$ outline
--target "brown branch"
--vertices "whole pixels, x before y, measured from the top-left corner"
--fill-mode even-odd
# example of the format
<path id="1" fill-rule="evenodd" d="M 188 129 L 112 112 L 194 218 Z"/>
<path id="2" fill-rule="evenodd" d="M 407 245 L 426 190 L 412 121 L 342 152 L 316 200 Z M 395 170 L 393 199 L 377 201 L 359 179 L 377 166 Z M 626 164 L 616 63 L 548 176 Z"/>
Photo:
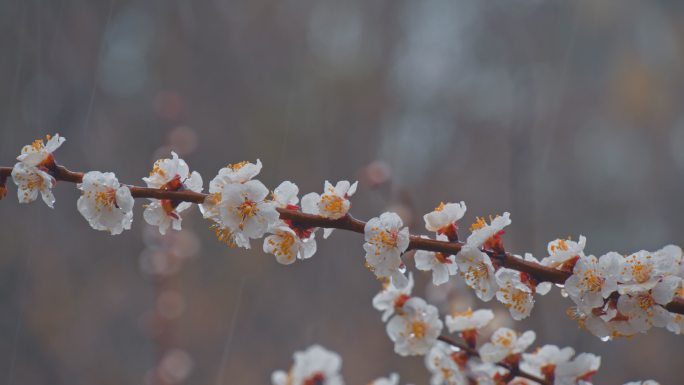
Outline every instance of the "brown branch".
<path id="1" fill-rule="evenodd" d="M 557 284 L 562 284 L 570 277 L 571 273 L 547 267 L 537 263 L 526 261 L 509 253 L 500 254 L 490 250 L 483 249 L 483 251 L 496 261 L 500 266 L 527 273 L 539 282 L 551 282 Z M 281 219 L 291 220 L 294 224 L 305 227 L 317 227 L 341 229 L 363 234 L 366 222 L 353 218 L 350 214 L 338 219 L 331 219 L 278 207 Z M 138 198 L 169 199 L 168 200 L 192 202 L 198 204 L 203 203 L 208 194 L 185 191 L 172 191 L 136 186 L 129 186 L 133 197 Z M 457 254 L 463 246 L 464 242 L 451 242 L 422 238 L 416 235 L 410 235 L 409 249 L 416 249 L 440 252 L 448 254 Z M 55 166 L 50 172 L 56 180 L 77 183 L 82 182 L 83 173 L 71 171 L 62 166 Z M 664 307 L 670 312 L 684 314 L 684 299 L 676 298 Z M 10 176 L 12 167 L 0 167 L 0 178 Z"/>
<path id="2" fill-rule="evenodd" d="M 518 367 L 514 368 L 510 365 L 504 362 L 500 362 L 496 364 L 508 370 L 512 375 L 512 377 L 523 377 L 536 382 L 543 385 L 551 385 L 551 383 L 546 380 L 521 370 Z M 480 358 L 479 354 L 477 350 L 468 346 L 464 343 L 461 343 L 450 338 L 445 336 L 439 336 L 438 339 L 439 340 L 455 347 L 465 352 L 470 356 Z"/>

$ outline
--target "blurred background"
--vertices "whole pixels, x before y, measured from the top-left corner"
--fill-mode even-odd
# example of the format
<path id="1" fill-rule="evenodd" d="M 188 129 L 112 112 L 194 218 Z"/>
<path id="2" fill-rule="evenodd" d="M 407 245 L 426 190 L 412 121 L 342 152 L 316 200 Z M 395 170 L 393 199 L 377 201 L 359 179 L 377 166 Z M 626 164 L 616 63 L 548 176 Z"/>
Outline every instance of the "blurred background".
<path id="1" fill-rule="evenodd" d="M 0 164 L 11 167 L 22 146 L 51 132 L 68 138 L 56 155 L 59 162 L 75 170 L 115 171 L 122 182 L 142 184 L 154 160 L 176 150 L 208 182 L 225 164 L 260 158 L 265 166 L 259 178 L 272 189 L 285 178 L 297 183 L 303 193 L 322 190 L 324 180 L 360 180 L 359 192 L 353 197 L 353 215 L 365 219 L 395 209 L 414 232 L 424 232 L 422 216 L 443 201 L 467 201 L 464 229 L 477 216 L 511 211 L 513 222 L 505 237 L 508 250 L 543 257 L 549 239 L 585 234 L 590 254 L 658 248 L 668 243 L 683 244 L 684 140 L 684 3 L 669 1 L 573 1 L 545 0 L 439 1 L 149 0 L 4 0 L 0 2 Z M 292 353 L 317 342 L 343 355 L 343 373 L 348 384 L 361 384 L 396 370 L 404 383 L 426 384 L 429 378 L 422 359 L 397 357 L 370 299 L 381 286 L 364 267 L 361 236 L 337 230 L 311 260 L 282 267 L 254 241 L 251 251 L 228 248 L 217 241 L 196 209 L 184 216 L 184 231 L 161 237 L 143 221 L 139 200 L 132 230 L 116 237 L 92 230 L 74 207 L 78 193 L 71 184 L 58 184 L 54 211 L 40 203 L 18 205 L 13 185 L 0 210 L 0 382 L 10 384 L 268 384 L 272 370 L 289 368 Z M 629 380 L 653 378 L 667 385 L 681 382 L 682 338 L 661 329 L 630 339 L 602 343 L 564 316 L 569 303 L 557 290 L 539 300 L 531 318 L 514 324 L 501 312 L 496 324 L 537 331 L 537 345 L 552 343 L 604 356 L 596 384 L 621 384 Z M 429 275 L 418 272 L 415 293 L 448 310 L 484 306 L 458 283 L 427 290 Z"/>

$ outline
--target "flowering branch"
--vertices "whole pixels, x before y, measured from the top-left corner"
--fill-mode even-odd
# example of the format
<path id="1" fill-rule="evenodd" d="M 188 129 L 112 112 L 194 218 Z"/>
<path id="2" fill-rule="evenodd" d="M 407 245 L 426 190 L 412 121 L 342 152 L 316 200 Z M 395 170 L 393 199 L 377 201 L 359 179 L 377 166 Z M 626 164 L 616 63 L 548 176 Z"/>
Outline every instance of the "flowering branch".
<path id="1" fill-rule="evenodd" d="M 551 383 L 539 377 L 519 369 L 519 367 L 510 365 L 504 362 L 500 362 L 496 364 L 505 368 L 509 371 L 510 380 L 516 377 L 523 377 L 536 382 L 542 385 L 552 385 Z M 479 358 L 480 356 L 477 350 L 468 346 L 464 343 L 459 342 L 445 336 L 439 336 L 438 340 L 457 348 L 463 351 L 469 355 L 467 356 L 475 357 Z"/>
<path id="2" fill-rule="evenodd" d="M 442 335 L 443 325 L 437 308 L 418 297 L 411 297 L 413 279 L 401 257 L 412 249 L 416 270 L 431 271 L 434 285 L 446 283 L 452 275 L 459 274 L 484 302 L 495 298 L 508 308 L 513 319 L 519 320 L 529 316 L 535 301 L 534 296 L 547 294 L 553 284 L 560 285 L 576 306 L 568 313 L 584 327 L 602 339 L 645 332 L 652 327 L 665 327 L 678 335 L 684 332 L 684 254 L 679 246 L 669 245 L 653 252 L 643 250 L 627 255 L 610 252 L 598 258 L 584 253 L 587 238 L 580 236 L 578 241 L 556 239 L 548 244 L 548 256 L 539 261 L 527 252 L 524 257 L 506 252 L 502 241 L 503 229 L 512 223 L 508 212 L 490 219 L 477 218 L 465 242 L 459 240 L 458 222 L 466 212 L 465 202 L 441 204 L 423 217 L 426 230 L 436 233 L 435 238 L 412 235 L 396 213 L 387 212 L 366 222 L 353 218 L 349 212 L 357 184 L 342 180 L 335 185 L 326 181 L 323 194 L 309 193 L 298 199 L 299 188 L 287 180 L 272 190 L 255 178 L 261 170 L 261 161 L 232 164 L 222 168 L 209 184 L 208 194 L 203 192 L 203 178 L 173 151 L 171 159 L 156 160 L 144 187 L 122 184 L 112 172 L 75 172 L 57 164 L 52 153 L 66 140 L 57 134 L 23 147 L 14 167 L 0 167 L 0 199 L 6 195 L 8 178 L 16 184 L 19 203 L 30 203 L 40 197 L 51 208 L 55 201 L 52 189 L 58 181 L 75 183 L 82 192 L 76 207 L 93 228 L 116 235 L 132 227 L 134 198 L 149 198 L 142 217 L 164 235 L 169 228 L 181 230 L 181 212 L 197 203 L 204 218 L 210 220 L 219 240 L 234 246 L 251 248 L 251 240 L 263 238 L 263 250 L 285 265 L 312 257 L 317 250 L 315 234 L 321 228 L 326 239 L 335 228 L 363 234 L 366 266 L 384 283 L 383 291 L 373 298 L 373 306 L 383 312 L 382 319 L 398 355 L 426 355 L 426 365 L 433 375 L 432 383 L 465 383 L 466 379 L 484 377 L 498 384 L 526 383 L 530 380 L 541 385 L 587 383 L 600 365 L 600 357 L 585 352 L 571 360 L 575 350 L 547 345 L 530 354 L 523 353 L 534 342 L 535 334 L 531 330 L 520 334 L 508 328 L 499 328 L 486 343 L 476 350 L 478 333 L 494 316 L 488 309 L 446 315 L 445 321 L 450 333 L 459 332 L 465 345 Z M 306 368 L 293 370 L 303 378 L 290 378 L 294 373 L 275 372 L 272 379 L 274 385 L 336 382 L 341 361 L 338 356 L 314 345 L 305 352 L 295 354 L 295 368 L 304 355 L 311 355 Z M 387 382 L 396 384 L 398 379 L 394 373 Z M 378 379 L 374 384 L 389 383 Z"/>
<path id="3" fill-rule="evenodd" d="M 539 282 L 549 282 L 562 285 L 572 274 L 566 271 L 555 269 L 515 257 L 509 253 L 501 253 L 483 248 L 482 250 L 497 262 L 500 266 L 526 273 Z M 296 225 L 303 227 L 315 227 L 341 229 L 363 234 L 366 222 L 354 218 L 349 214 L 337 219 L 328 218 L 318 215 L 308 214 L 293 209 L 283 208 L 277 208 L 281 219 L 291 221 Z M 203 204 L 209 194 L 190 191 L 176 191 L 130 185 L 129 189 L 133 198 L 148 198 L 169 200 L 179 202 L 188 202 L 198 204 Z M 435 240 L 411 234 L 408 249 L 430 251 L 456 255 L 461 250 L 465 243 Z M 56 165 L 50 169 L 50 173 L 56 180 L 74 183 L 82 183 L 84 173 L 72 171 L 61 165 Z M 676 298 L 671 302 L 664 306 L 670 312 L 684 314 L 684 300 Z M 11 177 L 12 167 L 0 167 L 0 179 Z"/>
<path id="4" fill-rule="evenodd" d="M 544 266 L 540 264 L 517 258 L 508 253 L 498 253 L 491 250 L 481 249 L 502 266 L 529 274 L 539 282 L 549 282 L 562 285 L 572 274 L 568 272 Z M 349 214 L 337 219 L 333 219 L 285 208 L 277 208 L 281 219 L 291 221 L 295 224 L 304 227 L 316 227 L 340 229 L 363 234 L 366 222 L 354 218 Z M 209 194 L 190 191 L 176 191 L 145 187 L 129 186 L 132 197 L 162 199 L 180 202 L 188 202 L 198 204 L 204 203 Z M 408 248 L 411 249 L 438 252 L 448 254 L 456 254 L 461 251 L 464 243 L 435 240 L 411 235 Z M 56 165 L 50 169 L 50 173 L 56 180 L 74 183 L 82 183 L 84 173 L 72 171 L 61 165 Z M 676 297 L 672 302 L 664 306 L 670 312 L 684 314 L 684 301 Z M 11 176 L 12 168 L 8 167 L 0 167 L 0 181 Z"/>

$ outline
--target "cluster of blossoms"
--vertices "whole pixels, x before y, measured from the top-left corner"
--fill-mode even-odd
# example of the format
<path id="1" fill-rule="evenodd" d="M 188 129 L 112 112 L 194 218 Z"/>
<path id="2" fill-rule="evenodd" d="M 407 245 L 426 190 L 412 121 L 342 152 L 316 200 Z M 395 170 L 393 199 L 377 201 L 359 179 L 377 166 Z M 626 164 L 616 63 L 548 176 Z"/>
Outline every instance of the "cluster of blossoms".
<path id="1" fill-rule="evenodd" d="M 430 385 L 537 384 L 532 378 L 537 378 L 558 385 L 590 384 L 592 375 L 596 373 L 600 364 L 600 357 L 584 352 L 573 359 L 574 351 L 571 347 L 562 349 L 552 345 L 544 346 L 533 353 L 524 353 L 535 340 L 535 332 L 529 331 L 519 334 L 508 328 L 500 328 L 491 335 L 490 341 L 483 344 L 477 350 L 478 340 L 482 330 L 494 319 L 494 313 L 487 309 L 449 314 L 442 323 L 437 309 L 420 298 L 411 296 L 413 277 L 409 274 L 408 285 L 399 289 L 390 278 L 381 292 L 373 298 L 373 306 L 383 313 L 382 320 L 387 322 L 387 333 L 395 345 L 395 352 L 402 356 L 424 355 L 426 368 L 431 372 Z M 457 333 L 465 344 L 454 344 L 448 339 L 440 337 L 445 324 L 450 333 Z"/>
<path id="2" fill-rule="evenodd" d="M 684 332 L 684 324 L 681 314 L 670 313 L 663 307 L 677 297 L 684 295 L 682 285 L 684 274 L 682 267 L 682 250 L 678 246 L 670 245 L 654 252 L 642 250 L 628 255 L 611 252 L 599 257 L 584 254 L 585 238 L 581 236 L 579 242 L 559 240 L 549 243 L 549 249 L 553 256 L 546 259 L 549 266 L 572 271 L 572 275 L 566 280 L 564 290 L 576 305 L 568 311 L 580 324 L 598 337 L 605 338 L 628 336 L 647 331 L 652 327 L 665 327 L 678 335 Z"/>
<path id="3" fill-rule="evenodd" d="M 668 311 L 666 306 L 676 299 L 684 299 L 684 262 L 681 248 L 671 245 L 655 252 L 641 251 L 628 255 L 611 252 L 599 257 L 583 254 L 587 239 L 581 235 L 577 241 L 558 239 L 548 244 L 548 255 L 540 261 L 527 252 L 522 256 L 507 254 L 502 239 L 505 228 L 512 223 L 508 212 L 488 219 L 476 218 L 465 241 L 460 241 L 458 223 L 466 213 L 465 202 L 441 204 L 423 217 L 426 228 L 435 238 L 412 236 L 397 213 L 386 212 L 363 224 L 365 260 L 367 268 L 386 284 L 384 290 L 373 299 L 373 306 L 383 312 L 382 319 L 398 355 L 425 355 L 427 368 L 432 372 L 431 384 L 532 384 L 535 378 L 559 385 L 586 384 L 598 368 L 601 359 L 591 354 L 580 354 L 573 359 L 574 350 L 547 345 L 530 354 L 524 352 L 535 339 L 534 332 L 517 333 L 507 328 L 496 330 L 489 341 L 476 350 L 479 333 L 493 318 L 493 312 L 486 310 L 450 315 L 443 322 L 436 307 L 411 294 L 415 282 L 404 261 L 409 249 L 417 249 L 413 255 L 416 270 L 431 272 L 433 285 L 442 285 L 457 275 L 485 302 L 495 298 L 508 309 L 513 319 L 520 320 L 530 316 L 536 296 L 548 293 L 553 284 L 539 281 L 537 275 L 513 269 L 510 261 L 566 276 L 562 291 L 576 304 L 569 313 L 594 334 L 602 338 L 631 335 L 646 331 L 653 326 L 664 327 L 677 334 L 684 333 L 684 315 Z M 92 171 L 64 178 L 53 154 L 66 139 L 57 135 L 24 147 L 11 171 L 21 203 L 33 202 L 39 195 L 50 208 L 56 202 L 51 190 L 58 179 L 74 181 L 82 192 L 76 207 L 92 227 L 115 235 L 132 228 L 134 197 L 149 197 L 143 214 L 144 220 L 164 234 L 170 229 L 181 230 L 181 213 L 197 202 L 204 218 L 210 221 L 218 239 L 232 246 L 250 248 L 252 240 L 263 238 L 263 251 L 274 255 L 277 262 L 286 265 L 312 257 L 317 249 L 315 236 L 322 222 L 324 239 L 329 236 L 336 224 L 353 220 L 348 214 L 358 184 L 342 180 L 334 185 L 326 181 L 322 193 L 309 193 L 298 199 L 299 188 L 291 181 L 284 181 L 272 191 L 256 178 L 262 169 L 262 162 L 242 162 L 226 166 L 210 181 L 208 194 L 203 194 L 203 178 L 173 151 L 170 158 L 156 161 L 148 177 L 142 178 L 147 188 L 122 185 L 113 173 Z M 275 385 L 342 384 L 340 356 L 314 345 L 306 351 L 295 354 L 295 364 L 289 372 L 275 372 L 272 380 Z M 459 333 L 466 344 L 461 347 L 446 343 L 441 335 L 445 324 L 450 333 Z M 372 382 L 376 384 L 398 384 L 398 376 L 393 375 Z M 5 194 L 5 174 L 0 174 L 0 199 Z M 174 193 L 187 193 L 190 198 L 182 199 Z M 427 242 L 429 247 L 416 247 Z"/>
<path id="4" fill-rule="evenodd" d="M 460 275 L 482 301 L 489 301 L 495 297 L 508 308 L 513 318 L 519 320 L 529 316 L 534 304 L 534 296 L 547 294 L 551 287 L 550 283 L 539 283 L 527 274 L 500 266 L 490 256 L 488 252 L 498 255 L 506 255 L 501 237 L 504 233 L 503 229 L 511 223 L 509 212 L 491 219 L 489 224 L 481 217 L 470 227 L 471 233 L 455 255 L 449 255 L 436 251 L 417 250 L 414 255 L 417 270 L 432 271 L 433 285 L 440 285 L 447 282 L 451 276 Z M 365 227 L 365 247 L 367 264 L 377 277 L 384 279 L 391 278 L 394 285 L 400 288 L 408 283 L 405 273 L 405 265 L 400 257 L 408 249 L 410 242 L 409 232 L 397 214 L 388 212 L 368 221 Z M 426 230 L 435 232 L 435 239 L 444 242 L 458 242 L 458 222 L 465 215 L 466 207 L 464 202 L 442 204 L 424 216 Z M 539 263 L 529 252 L 524 257 L 516 256 L 527 261 Z"/>

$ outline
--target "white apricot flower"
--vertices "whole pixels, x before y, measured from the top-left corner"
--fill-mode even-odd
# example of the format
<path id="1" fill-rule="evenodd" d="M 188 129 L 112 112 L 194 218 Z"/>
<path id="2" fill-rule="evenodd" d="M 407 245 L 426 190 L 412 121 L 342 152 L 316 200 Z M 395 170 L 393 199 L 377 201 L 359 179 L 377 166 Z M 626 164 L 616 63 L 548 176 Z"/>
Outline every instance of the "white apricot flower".
<path id="1" fill-rule="evenodd" d="M 31 144 L 23 147 L 20 154 L 16 159 L 20 161 L 14 165 L 11 175 L 14 182 L 17 186 L 18 199 L 20 203 L 29 203 L 37 199 L 39 193 L 48 207 L 53 208 L 55 200 L 51 190 L 56 183 L 55 178 L 48 173 L 55 165 L 54 157 L 52 153 L 59 148 L 66 139 L 56 134 L 54 136 L 46 135 L 47 143 L 41 139 L 35 141 Z"/>
<path id="2" fill-rule="evenodd" d="M 469 385 L 468 379 L 462 369 L 454 359 L 452 355 L 457 352 L 449 345 L 438 340 L 437 342 L 428 353 L 425 358 L 425 364 L 431 375 L 430 385 Z"/>
<path id="3" fill-rule="evenodd" d="M 221 169 L 216 177 L 209 182 L 209 195 L 199 207 L 204 218 L 214 222 L 212 227 L 216 233 L 218 239 L 232 247 L 237 246 L 250 249 L 249 236 L 237 226 L 233 226 L 233 220 L 228 223 L 223 219 L 232 209 L 227 207 L 226 193 L 235 193 L 236 186 L 250 182 L 260 171 L 263 166 L 258 158 L 255 164 L 245 161 L 229 165 Z M 261 182 L 255 180 L 251 190 L 257 190 L 260 196 L 264 189 L 269 192 Z M 271 203 L 272 210 L 267 206 L 261 207 L 267 209 L 269 219 L 276 214 L 275 205 Z M 246 215 L 254 211 L 249 209 L 249 203 L 243 206 Z M 261 223 L 258 227 L 260 231 L 264 226 L 262 218 L 257 221 Z M 265 197 L 259 200 L 263 202 Z"/>
<path id="4" fill-rule="evenodd" d="M 586 383 L 590 383 L 592 376 L 597 372 L 601 362 L 601 358 L 599 356 L 589 353 L 581 353 L 571 361 L 563 363 L 559 363 L 556 367 L 554 385 L 574 385 Z"/>
<path id="5" fill-rule="evenodd" d="M 666 248 L 653 253 L 643 250 L 637 252 L 630 255 L 625 258 L 619 280 L 621 283 L 619 286 L 620 295 L 626 292 L 647 291 L 653 288 L 663 277 L 676 274 L 676 251 L 671 248 Z"/>
<path id="6" fill-rule="evenodd" d="M 128 187 L 120 184 L 114 174 L 110 172 L 104 173 L 97 171 L 91 171 L 84 174 L 82 182 L 76 186 L 83 192 L 77 203 L 78 211 L 82 214 L 93 228 L 97 230 L 108 231 L 113 235 L 119 234 L 131 227 L 133 212 L 134 200 Z"/>
<path id="7" fill-rule="evenodd" d="M 250 180 L 243 183 L 231 183 L 224 185 L 219 196 L 220 200 L 214 203 L 215 209 L 215 220 L 224 228 L 228 228 L 235 234 L 240 234 L 249 239 L 254 239 L 262 237 L 270 227 L 278 221 L 279 215 L 275 208 L 275 204 L 271 201 L 266 200 L 269 191 L 259 180 Z"/>
<path id="8" fill-rule="evenodd" d="M 185 191 L 201 192 L 203 188 L 203 184 L 201 176 L 198 172 L 194 171 L 190 173 L 187 163 L 174 152 L 172 152 L 172 159 L 160 159 L 156 161 L 149 177 L 143 178 L 149 188 L 161 189 L 167 191 Z M 182 219 L 180 213 L 193 205 L 189 202 L 181 202 L 165 199 L 159 200 L 153 199 L 151 203 L 147 205 L 143 213 L 143 217 L 148 224 L 158 227 L 161 234 L 165 234 L 169 227 L 180 231 Z"/>
<path id="9" fill-rule="evenodd" d="M 435 345 L 444 325 L 439 318 L 438 308 L 426 303 L 423 299 L 416 297 L 412 297 L 406 302 L 402 308 L 402 313 L 394 315 L 387 324 L 387 332 L 390 338 L 395 344 L 394 351 L 401 356 L 416 355 L 424 355 Z"/>
<path id="10" fill-rule="evenodd" d="M 323 194 L 311 193 L 302 198 L 304 206 L 304 200 L 311 201 L 312 205 L 308 205 L 304 212 L 318 215 L 332 219 L 337 219 L 342 217 L 347 214 L 351 206 L 349 199 L 356 191 L 358 182 L 351 184 L 348 180 L 339 181 L 334 187 L 330 182 L 325 181 Z"/>
<path id="11" fill-rule="evenodd" d="M 488 255 L 477 248 L 466 244 L 461 249 L 455 258 L 458 267 L 459 273 L 464 279 L 467 285 L 475 290 L 477 297 L 484 301 L 489 301 L 494 297 L 498 287 L 495 277 L 495 272 L 494 267 Z"/>
<path id="12" fill-rule="evenodd" d="M 572 276 L 566 280 L 564 287 L 571 299 L 580 307 L 591 308 L 602 306 L 605 298 L 608 298 L 617 288 L 618 279 L 621 273 L 623 259 L 622 255 L 615 252 L 610 252 L 597 259 L 594 255 L 582 256 L 580 257 L 574 267 Z"/>
<path id="13" fill-rule="evenodd" d="M 55 151 L 64 143 L 66 139 L 58 134 L 53 135 L 55 136 L 46 135 L 47 143 L 46 143 L 41 139 L 35 141 L 31 144 L 23 147 L 20 154 L 16 159 L 27 166 L 36 167 L 54 162 L 52 154 Z"/>
<path id="14" fill-rule="evenodd" d="M 396 213 L 390 212 L 386 212 L 377 217 L 370 219 L 366 224 L 364 229 L 365 237 L 364 249 L 366 252 L 365 258 L 368 265 L 378 278 L 387 278 L 391 277 L 397 287 L 403 287 L 408 284 L 408 280 L 402 272 L 403 263 L 401 259 L 401 254 L 408 248 L 409 242 L 409 232 L 407 227 L 402 228 L 403 224 L 402 220 Z"/>
<path id="15" fill-rule="evenodd" d="M 466 245 L 471 247 L 478 248 L 482 247 L 489 239 L 495 236 L 507 226 L 511 224 L 510 215 L 508 212 L 504 212 L 503 215 L 498 215 L 492 220 L 490 216 L 490 224 L 487 224 L 484 218 L 477 218 L 476 222 L 471 225 L 470 228 L 471 233 L 466 240 Z"/>
<path id="16" fill-rule="evenodd" d="M 643 291 L 626 292 L 618 298 L 617 305 L 617 310 L 622 314 L 627 317 L 630 325 L 634 327 L 636 331 L 641 332 L 648 330 L 651 326 L 664 327 L 671 321 L 671 314 L 661 306 L 671 302 L 677 289 L 681 283 L 680 277 L 669 276 L 664 278 L 654 286 L 651 290 Z"/>
<path id="17" fill-rule="evenodd" d="M 301 239 L 295 231 L 286 225 L 282 225 L 269 229 L 274 234 L 267 236 L 264 240 L 263 249 L 265 253 L 273 254 L 278 262 L 285 265 L 293 263 L 297 259 L 307 259 L 315 254 L 317 247 L 315 237 L 315 233 L 312 232 L 308 238 Z"/>
<path id="18" fill-rule="evenodd" d="M 547 379 L 552 379 L 554 375 L 555 370 L 558 365 L 568 363 L 575 353 L 574 348 L 566 347 L 561 349 L 557 346 L 553 345 L 544 345 L 543 347 L 539 348 L 533 353 L 523 353 L 520 368 L 526 372 Z"/>
<path id="19" fill-rule="evenodd" d="M 391 278 L 381 292 L 375 295 L 372 301 L 372 304 L 375 309 L 383 312 L 382 317 L 382 321 L 385 322 L 397 311 L 401 309 L 405 303 L 410 298 L 414 283 L 412 273 L 409 273 L 408 279 L 408 283 L 405 287 L 397 288 Z"/>
<path id="20" fill-rule="evenodd" d="M 542 265 L 554 268 L 561 269 L 566 262 L 570 263 L 574 259 L 584 256 L 584 249 L 586 245 L 586 238 L 580 234 L 578 242 L 576 242 L 571 240 L 557 239 L 548 243 L 547 249 L 549 256 L 542 259 Z"/>
<path id="21" fill-rule="evenodd" d="M 340 373 L 342 362 L 341 357 L 336 353 L 328 350 L 319 345 L 313 345 L 305 350 L 293 353 L 294 363 L 288 372 L 280 370 L 273 373 L 271 379 L 273 385 L 309 385 L 313 384 L 328 385 L 345 385 Z"/>
<path id="22" fill-rule="evenodd" d="M 42 199 L 48 207 L 53 208 L 55 198 L 51 190 L 56 183 L 56 179 L 38 167 L 30 166 L 18 161 L 13 168 L 11 174 L 13 180 L 17 187 L 18 199 L 20 203 L 29 203 L 37 199 L 39 192 Z"/>
<path id="23" fill-rule="evenodd" d="M 509 310 L 511 315 L 514 320 L 521 320 L 528 317 L 534 305 L 534 294 L 532 289 L 525 283 L 521 281 L 522 273 L 511 269 L 503 268 L 496 272 L 495 276 L 499 288 L 496 294 L 497 299 Z"/>
<path id="24" fill-rule="evenodd" d="M 399 375 L 396 373 L 392 373 L 387 377 L 382 377 L 374 380 L 367 385 L 399 385 Z"/>
<path id="25" fill-rule="evenodd" d="M 324 190 L 323 194 L 311 193 L 307 194 L 302 197 L 302 210 L 304 213 L 318 215 L 326 218 L 337 219 L 344 217 L 348 212 L 351 207 L 351 203 L 349 199 L 356 191 L 358 182 L 351 183 L 345 180 L 340 181 L 334 186 L 326 180 L 324 186 Z M 323 237 L 326 238 L 331 234 L 334 229 L 330 228 L 325 228 Z"/>
<path id="26" fill-rule="evenodd" d="M 458 313 L 446 316 L 445 321 L 447 327 L 450 333 L 482 329 L 494 319 L 494 313 L 488 309 L 481 309 L 474 311 L 469 308 L 466 312 Z"/>
<path id="27" fill-rule="evenodd" d="M 423 250 L 417 250 L 414 255 L 415 264 L 418 270 L 427 271 L 432 271 L 432 280 L 434 285 L 440 285 L 446 283 L 451 275 L 455 275 L 458 271 L 458 267 L 455 261 L 455 256 L 451 255 L 446 255 L 440 252 L 435 252 Z M 442 241 L 449 241 L 446 235 L 437 235 L 436 239 Z"/>
<path id="28" fill-rule="evenodd" d="M 444 235 L 455 236 L 457 231 L 456 222 L 462 218 L 466 211 L 466 204 L 462 201 L 459 203 L 441 203 L 431 212 L 422 216 L 425 222 L 425 226 L 428 231 L 433 231 Z"/>
<path id="29" fill-rule="evenodd" d="M 218 174 L 210 184 L 210 193 L 213 188 L 213 190 L 218 191 L 222 190 L 225 185 L 232 183 L 244 183 L 251 180 L 259 174 L 262 168 L 262 163 L 258 158 L 254 164 L 247 161 L 243 161 L 238 163 L 228 165 L 220 170 L 219 170 Z"/>
<path id="30" fill-rule="evenodd" d="M 495 363 L 503 360 L 509 356 L 524 352 L 534 341 L 536 336 L 534 331 L 527 331 L 520 335 L 508 328 L 502 327 L 495 331 L 491 338 L 491 342 L 486 343 L 480 347 L 478 351 L 483 362 Z"/>

